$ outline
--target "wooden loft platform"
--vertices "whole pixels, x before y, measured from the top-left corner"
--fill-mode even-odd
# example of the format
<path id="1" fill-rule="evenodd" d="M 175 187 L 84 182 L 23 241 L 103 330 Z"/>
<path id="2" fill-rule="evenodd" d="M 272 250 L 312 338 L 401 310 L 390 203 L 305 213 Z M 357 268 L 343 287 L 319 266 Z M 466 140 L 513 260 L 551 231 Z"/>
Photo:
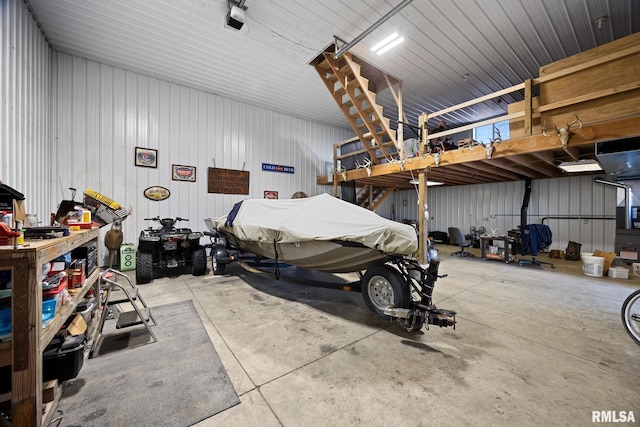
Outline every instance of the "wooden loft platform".
<path id="1" fill-rule="evenodd" d="M 414 157 L 398 158 L 379 164 L 334 173 L 332 177 L 320 176 L 316 182 L 321 185 L 334 185 L 334 195 L 342 181 L 356 181 L 357 186 L 372 186 L 393 189 L 409 189 L 414 187 L 408 181 L 422 173 L 430 180 L 440 181 L 447 185 L 459 185 L 521 180 L 526 178 L 539 179 L 567 176 L 557 166 L 564 161 L 596 158 L 594 147 L 597 142 L 640 136 L 640 32 L 613 42 L 541 67 L 539 77 L 495 93 L 463 103 L 441 111 L 422 115 L 419 124 L 423 137 L 418 152 Z M 505 115 L 454 129 L 432 134 L 427 133 L 429 120 L 519 91 L 525 100 L 509 105 Z M 511 138 L 490 145 L 477 145 L 436 153 L 429 153 L 426 147 L 428 141 L 480 126 L 509 119 Z M 342 154 L 340 148 L 355 141 L 349 140 L 334 145 L 334 170 L 339 171 L 343 163 L 352 164 L 345 159 L 364 154 L 364 149 Z M 556 129 L 567 128 L 572 121 L 566 142 L 562 142 Z"/>

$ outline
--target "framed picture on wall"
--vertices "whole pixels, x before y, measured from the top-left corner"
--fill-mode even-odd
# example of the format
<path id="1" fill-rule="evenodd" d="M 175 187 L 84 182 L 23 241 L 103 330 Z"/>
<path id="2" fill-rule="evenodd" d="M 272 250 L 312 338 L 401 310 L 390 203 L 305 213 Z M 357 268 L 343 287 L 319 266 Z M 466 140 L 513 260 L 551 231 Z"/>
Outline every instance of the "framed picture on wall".
<path id="1" fill-rule="evenodd" d="M 142 167 L 157 168 L 157 150 L 139 147 L 135 147 L 135 166 Z"/>
<path id="2" fill-rule="evenodd" d="M 264 198 L 267 199 L 278 199 L 278 191 L 277 191 L 268 190 L 264 191 Z"/>
<path id="3" fill-rule="evenodd" d="M 196 182 L 196 167 L 192 166 L 180 165 L 172 164 L 172 180 L 179 181 Z"/>

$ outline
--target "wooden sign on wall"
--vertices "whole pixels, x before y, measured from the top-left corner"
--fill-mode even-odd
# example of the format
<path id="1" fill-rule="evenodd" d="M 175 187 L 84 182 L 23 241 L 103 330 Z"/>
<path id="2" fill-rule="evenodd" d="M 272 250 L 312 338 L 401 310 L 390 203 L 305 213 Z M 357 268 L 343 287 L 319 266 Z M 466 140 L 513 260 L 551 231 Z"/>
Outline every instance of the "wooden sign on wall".
<path id="1" fill-rule="evenodd" d="M 208 193 L 236 194 L 249 195 L 249 171 L 235 170 L 216 168 L 208 168 Z"/>

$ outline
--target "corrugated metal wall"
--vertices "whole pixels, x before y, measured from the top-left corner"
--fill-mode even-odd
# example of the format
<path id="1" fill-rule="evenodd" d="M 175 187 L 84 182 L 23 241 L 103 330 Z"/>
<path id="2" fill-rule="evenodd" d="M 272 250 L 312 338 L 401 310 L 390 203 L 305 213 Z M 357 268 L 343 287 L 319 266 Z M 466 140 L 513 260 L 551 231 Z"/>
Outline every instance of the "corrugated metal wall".
<path id="1" fill-rule="evenodd" d="M 25 195 L 25 205 L 28 212 L 48 213 L 50 202 L 47 191 L 41 191 L 51 187 L 50 161 L 51 143 L 49 132 L 50 56 L 50 49 L 23 1 L 10 1 L 0 0 L 0 92 L 1 96 L 0 109 L 0 181 Z M 48 225 L 48 217 L 39 217 Z"/>
<path id="2" fill-rule="evenodd" d="M 91 188 L 132 209 L 134 215 L 125 222 L 126 241 L 135 242 L 140 229 L 153 225 L 143 218 L 157 216 L 190 218 L 189 226 L 196 231 L 204 229 L 203 218 L 226 214 L 235 202 L 247 198 L 262 198 L 265 190 L 279 191 L 279 198 L 290 198 L 295 191 L 303 191 L 309 195 L 333 191 L 330 187 L 316 186 L 316 176 L 326 174 L 325 164 L 332 159 L 332 144 L 352 136 L 352 131 L 293 117 L 180 85 L 61 53 L 55 51 L 52 56 L 52 132 L 56 149 L 52 159 L 55 177 L 62 184 L 54 190 L 57 198 L 68 197 L 67 187 L 75 187 L 80 191 Z M 250 172 L 250 192 L 248 196 L 212 194 L 207 193 L 207 168 L 245 169 Z M 158 149 L 158 168 L 134 167 L 134 147 Z M 171 180 L 172 164 L 196 166 L 196 183 Z M 170 198 L 164 201 L 151 201 L 143 197 L 143 190 L 151 186 L 164 186 L 172 192 Z M 295 167 L 295 174 L 264 172 L 261 168 L 262 162 Z"/>
<path id="3" fill-rule="evenodd" d="M 60 53 L 52 53 L 22 1 L 0 1 L 1 18 L 0 71 L 2 102 L 0 106 L 0 180 L 26 194 L 28 212 L 37 214 L 44 224 L 61 199 L 70 197 L 69 187 L 94 189 L 133 209 L 133 216 L 125 222 L 126 240 L 134 243 L 139 230 L 149 225 L 143 218 L 157 215 L 190 217 L 193 229 L 203 229 L 202 219 L 226 213 L 235 202 L 246 196 L 207 194 L 207 167 L 250 170 L 250 197 L 262 197 L 265 190 L 277 190 L 282 198 L 289 198 L 294 191 L 303 191 L 310 195 L 332 191 L 330 187 L 315 186 L 316 175 L 326 174 L 325 165 L 331 158 L 332 144 L 353 136 L 350 130 L 300 119 L 143 75 Z M 522 182 L 429 189 L 430 230 L 444 230 L 452 224 L 467 230 L 472 226 L 484 226 L 502 233 L 518 225 L 524 186 Z M 615 216 L 616 188 L 594 184 L 589 176 L 558 179 L 534 181 L 529 211 L 529 222 L 541 222 L 542 218 L 556 216 Z M 553 248 L 564 249 L 569 239 L 583 243 L 583 250 L 613 250 L 615 221 L 550 218 L 546 220 L 554 232 Z M 396 192 L 378 211 L 382 216 L 399 219 L 417 219 L 415 191 Z M 158 149 L 158 169 L 134 167 L 135 146 Z M 197 183 L 171 181 L 171 164 L 197 166 Z M 153 202 L 142 197 L 143 189 L 157 185 L 166 186 L 173 194 L 167 201 Z M 261 171 L 262 162 L 296 167 L 293 175 Z"/>
<path id="4" fill-rule="evenodd" d="M 583 176 L 533 181 L 528 211 L 528 223 L 544 223 L 550 226 L 553 233 L 553 242 L 551 249 L 564 250 L 570 240 L 583 244 L 582 251 L 600 250 L 613 251 L 616 225 L 613 219 L 583 219 L 586 217 L 615 218 L 616 204 L 616 187 L 594 183 L 592 177 Z M 449 187 L 429 187 L 427 196 L 430 219 L 427 226 L 430 231 L 447 231 L 448 226 L 456 226 L 468 233 L 471 226 L 479 227 L 483 225 L 489 233 L 494 228 L 500 235 L 520 225 L 520 214 L 525 188 L 524 181 Z M 417 195 L 415 191 L 401 191 L 388 198 L 378 212 L 383 216 L 398 219 L 417 219 Z M 559 218 L 557 217 L 581 217 L 579 218 Z"/>

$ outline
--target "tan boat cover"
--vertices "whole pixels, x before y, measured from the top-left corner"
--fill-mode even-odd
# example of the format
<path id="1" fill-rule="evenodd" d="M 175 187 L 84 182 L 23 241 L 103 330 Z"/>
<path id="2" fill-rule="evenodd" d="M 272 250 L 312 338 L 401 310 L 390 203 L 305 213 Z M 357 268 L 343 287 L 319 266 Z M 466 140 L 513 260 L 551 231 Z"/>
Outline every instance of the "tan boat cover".
<path id="1" fill-rule="evenodd" d="M 383 218 L 374 212 L 326 194 L 322 194 L 317 196 L 297 199 L 250 199 L 243 201 L 231 226 L 225 226 L 229 214 L 222 217 L 211 219 L 216 228 L 229 232 L 240 240 L 247 241 L 289 243 L 296 243 L 314 240 L 339 240 L 360 243 L 370 248 L 377 249 L 387 254 L 409 255 L 418 250 L 416 230 L 411 226 Z"/>

